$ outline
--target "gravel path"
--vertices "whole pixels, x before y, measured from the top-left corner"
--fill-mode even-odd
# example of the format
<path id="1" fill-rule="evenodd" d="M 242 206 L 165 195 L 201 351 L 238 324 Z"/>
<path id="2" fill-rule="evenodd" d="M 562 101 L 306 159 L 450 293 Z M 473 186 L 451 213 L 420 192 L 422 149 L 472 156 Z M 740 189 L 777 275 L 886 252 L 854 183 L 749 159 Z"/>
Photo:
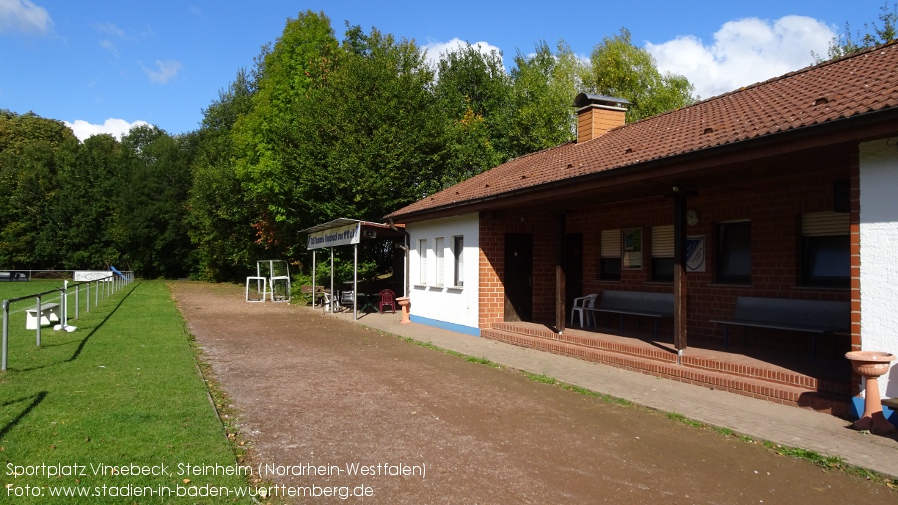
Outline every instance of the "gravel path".
<path id="1" fill-rule="evenodd" d="M 207 361 L 238 412 L 241 435 L 250 441 L 253 469 L 270 471 L 262 477 L 284 493 L 297 493 L 294 503 L 333 503 L 354 501 L 390 504 L 473 503 L 758 504 L 846 504 L 874 500 L 878 503 L 898 503 L 898 493 L 882 485 L 773 453 L 762 446 L 669 420 L 662 413 L 615 404 L 528 379 L 518 371 L 486 366 L 420 346 L 331 317 L 285 304 L 245 302 L 241 286 L 172 282 L 173 295 Z"/>

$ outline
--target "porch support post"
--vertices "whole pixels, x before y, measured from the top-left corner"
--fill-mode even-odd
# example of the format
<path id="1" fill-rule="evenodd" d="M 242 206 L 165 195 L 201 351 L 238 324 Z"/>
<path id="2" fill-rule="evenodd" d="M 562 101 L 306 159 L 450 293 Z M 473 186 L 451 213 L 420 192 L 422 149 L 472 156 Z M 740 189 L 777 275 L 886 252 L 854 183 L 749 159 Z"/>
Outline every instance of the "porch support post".
<path id="1" fill-rule="evenodd" d="M 686 243 L 686 214 L 687 200 L 686 195 L 681 192 L 674 195 L 674 303 L 674 342 L 678 355 L 678 364 L 687 344 L 687 284 L 685 247 Z"/>
<path id="2" fill-rule="evenodd" d="M 565 250 L 566 214 L 563 212 L 558 214 L 557 228 L 558 234 L 557 241 L 556 278 L 556 299 L 555 303 L 556 313 L 556 329 L 559 334 L 563 334 L 565 329 L 566 281 L 565 272 L 563 267 L 564 263 Z"/>

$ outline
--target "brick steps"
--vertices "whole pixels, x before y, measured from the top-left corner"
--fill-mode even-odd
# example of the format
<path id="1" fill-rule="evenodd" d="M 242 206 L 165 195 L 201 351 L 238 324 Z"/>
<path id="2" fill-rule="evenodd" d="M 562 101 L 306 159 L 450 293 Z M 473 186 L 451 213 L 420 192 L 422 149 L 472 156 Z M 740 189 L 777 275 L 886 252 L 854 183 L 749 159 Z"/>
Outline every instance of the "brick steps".
<path id="1" fill-rule="evenodd" d="M 677 364 L 677 354 L 668 349 L 649 345 L 637 340 L 614 338 L 602 339 L 600 334 L 572 331 L 559 336 L 544 326 L 509 323 L 496 323 L 493 328 L 481 330 L 481 336 L 511 344 L 577 358 L 639 372 L 784 404 L 808 408 L 845 417 L 849 412 L 849 400 L 848 385 L 818 379 L 804 374 L 773 369 L 755 365 L 746 365 L 706 356 L 692 356 L 687 352 L 681 359 L 681 364 Z"/>

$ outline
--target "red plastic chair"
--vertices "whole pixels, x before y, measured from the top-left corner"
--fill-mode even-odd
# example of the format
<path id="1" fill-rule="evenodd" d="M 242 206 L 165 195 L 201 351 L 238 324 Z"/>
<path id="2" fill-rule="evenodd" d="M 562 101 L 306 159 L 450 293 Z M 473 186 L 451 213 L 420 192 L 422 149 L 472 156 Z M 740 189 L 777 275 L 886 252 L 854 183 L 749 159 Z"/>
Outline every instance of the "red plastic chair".
<path id="1" fill-rule="evenodd" d="M 384 289 L 379 292 L 380 299 L 378 307 L 379 307 L 379 311 L 382 315 L 384 312 L 384 307 L 389 306 L 393 314 L 395 314 L 395 294 L 393 290 L 388 289 Z"/>

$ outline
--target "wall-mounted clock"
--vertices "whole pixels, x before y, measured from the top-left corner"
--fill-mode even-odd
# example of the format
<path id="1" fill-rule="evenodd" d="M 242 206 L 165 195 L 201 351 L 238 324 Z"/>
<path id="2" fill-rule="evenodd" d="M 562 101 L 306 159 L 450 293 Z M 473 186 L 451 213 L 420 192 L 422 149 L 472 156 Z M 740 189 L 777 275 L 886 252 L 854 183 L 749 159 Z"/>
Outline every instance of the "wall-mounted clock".
<path id="1" fill-rule="evenodd" d="M 699 219 L 696 211 L 691 209 L 686 211 L 686 219 L 687 225 L 692 226 L 696 225 L 697 224 Z"/>

